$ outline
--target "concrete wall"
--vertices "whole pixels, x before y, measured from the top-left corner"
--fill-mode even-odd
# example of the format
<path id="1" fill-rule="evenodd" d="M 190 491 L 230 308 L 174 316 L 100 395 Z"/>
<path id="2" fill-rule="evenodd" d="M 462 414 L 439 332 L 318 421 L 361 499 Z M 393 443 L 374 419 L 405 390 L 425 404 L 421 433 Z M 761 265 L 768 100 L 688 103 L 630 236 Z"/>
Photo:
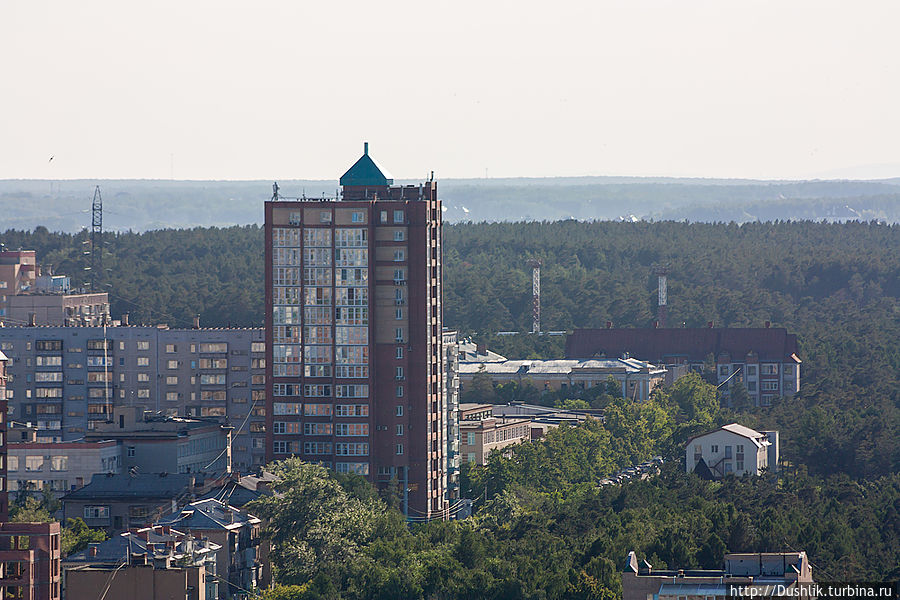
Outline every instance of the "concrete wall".
<path id="1" fill-rule="evenodd" d="M 152 600 L 163 599 L 206 600 L 206 572 L 203 566 L 181 568 L 155 569 L 149 565 L 144 566 L 129 566 L 120 570 L 113 579 L 111 576 L 112 568 L 79 568 L 67 570 L 65 583 L 67 600 L 95 600 L 109 584 L 108 598 L 119 598 L 131 600 Z"/>

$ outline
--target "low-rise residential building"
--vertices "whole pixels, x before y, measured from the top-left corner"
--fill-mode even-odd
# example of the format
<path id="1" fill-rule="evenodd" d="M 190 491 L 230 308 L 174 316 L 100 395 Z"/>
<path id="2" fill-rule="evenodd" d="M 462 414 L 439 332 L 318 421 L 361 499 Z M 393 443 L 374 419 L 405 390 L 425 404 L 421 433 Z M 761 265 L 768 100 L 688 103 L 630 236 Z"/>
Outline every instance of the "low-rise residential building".
<path id="1" fill-rule="evenodd" d="M 60 526 L 59 522 L 43 523 L 24 523 L 0 522 L 0 561 L 2 561 L 2 579 L 0 579 L 0 598 L 18 598 L 34 600 L 58 600 L 61 596 L 61 549 Z"/>
<path id="2" fill-rule="evenodd" d="M 11 418 L 38 428 L 38 441 L 73 441 L 93 432 L 101 422 L 112 420 L 115 407 L 130 407 L 167 415 L 198 418 L 223 418 L 234 428 L 233 463 L 237 469 L 247 472 L 265 463 L 265 345 L 263 328 L 223 329 L 200 328 L 170 329 L 164 326 L 58 327 L 0 327 L 0 350 L 10 358 L 8 395 Z"/>
<path id="3" fill-rule="evenodd" d="M 69 600 L 94 600 L 103 593 L 109 598 L 126 598 L 130 600 L 155 600 L 161 598 L 175 598 L 187 600 L 213 600 L 219 596 L 217 553 L 222 548 L 212 541 L 164 526 L 153 526 L 125 532 L 101 543 L 92 543 L 86 549 L 67 557 L 64 564 L 66 596 Z"/>
<path id="4" fill-rule="evenodd" d="M 178 506 L 186 504 L 205 494 L 212 488 L 222 484 L 222 478 L 207 478 L 202 474 L 160 473 L 156 474 L 127 472 L 120 474 L 96 474 L 87 485 L 62 497 L 64 519 L 81 517 L 89 527 L 106 529 L 110 533 L 120 532 L 129 528 L 142 527 L 176 511 Z"/>
<path id="5" fill-rule="evenodd" d="M 704 328 L 613 329 L 577 329 L 566 338 L 566 358 L 571 359 L 602 358 L 627 355 L 638 356 L 661 365 L 689 365 L 692 370 L 702 371 L 711 358 L 719 385 L 726 389 L 737 382 L 744 385 L 753 403 L 758 406 L 770 406 L 776 398 L 795 395 L 800 389 L 800 363 L 797 337 L 782 328 L 714 328 Z"/>
<path id="6" fill-rule="evenodd" d="M 112 422 L 97 422 L 94 430 L 85 435 L 85 441 L 114 440 L 122 446 L 123 469 L 142 473 L 224 473 L 230 470 L 228 448 L 231 429 L 215 419 L 204 420 L 152 414 L 137 408 L 115 408 Z"/>
<path id="7" fill-rule="evenodd" d="M 689 438 L 685 451 L 686 469 L 688 473 L 695 472 L 703 478 L 718 479 L 730 474 L 741 476 L 746 474 L 758 475 L 770 467 L 769 463 L 770 449 L 774 441 L 777 443 L 777 432 L 759 432 L 733 422 L 707 433 Z M 773 454 L 777 462 L 777 445 Z"/>
<path id="8" fill-rule="evenodd" d="M 224 600 L 243 595 L 245 590 L 268 587 L 270 581 L 264 577 L 265 550 L 266 545 L 261 543 L 260 534 L 261 530 L 260 519 L 249 513 L 214 498 L 209 498 L 193 502 L 183 507 L 180 511 L 160 520 L 159 524 L 204 537 L 219 545 L 217 561 L 220 576 L 219 599 Z"/>
<path id="9" fill-rule="evenodd" d="M 108 440 L 93 442 L 75 442 L 41 443 L 33 441 L 11 441 L 8 445 L 7 472 L 10 491 L 17 494 L 32 494 L 38 496 L 47 492 L 58 498 L 73 490 L 83 487 L 95 474 L 120 473 L 122 465 L 121 448 L 117 442 Z"/>
<path id="10" fill-rule="evenodd" d="M 491 417 L 491 405 L 477 405 L 462 403 L 460 407 L 460 417 L 459 421 L 460 435 L 460 451 L 463 460 L 481 465 L 485 464 L 490 453 L 514 444 L 531 439 L 531 426 L 529 420 L 516 418 L 508 419 Z"/>
<path id="11" fill-rule="evenodd" d="M 688 570 L 680 569 L 657 569 L 645 561 L 639 562 L 634 552 L 629 552 L 622 576 L 622 600 L 727 600 L 737 597 L 771 597 L 776 586 L 783 587 L 783 597 L 804 598 L 807 590 L 802 584 L 813 582 L 811 564 L 804 552 L 760 553 L 733 553 L 725 555 L 723 569 Z M 738 593 L 737 587 L 743 588 L 746 592 Z"/>
<path id="12" fill-rule="evenodd" d="M 523 384 L 529 383 L 540 390 L 555 391 L 574 387 L 589 388 L 599 385 L 606 385 L 609 378 L 613 378 L 621 388 L 621 393 L 625 397 L 640 401 L 647 400 L 654 388 L 665 383 L 666 369 L 636 358 L 620 358 L 616 359 L 564 360 L 510 360 L 487 362 L 459 362 L 459 377 L 462 390 L 479 375 L 488 376 L 494 385 L 512 382 Z"/>

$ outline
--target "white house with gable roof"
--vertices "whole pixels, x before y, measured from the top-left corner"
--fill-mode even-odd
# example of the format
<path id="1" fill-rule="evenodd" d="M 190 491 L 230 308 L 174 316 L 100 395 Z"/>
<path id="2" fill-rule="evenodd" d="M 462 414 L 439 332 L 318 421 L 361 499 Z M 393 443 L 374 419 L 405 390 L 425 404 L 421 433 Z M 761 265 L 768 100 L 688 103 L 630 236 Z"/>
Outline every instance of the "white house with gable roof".
<path id="1" fill-rule="evenodd" d="M 741 476 L 745 474 L 760 475 L 762 470 L 768 468 L 771 457 L 773 470 L 777 463 L 777 432 L 759 432 L 736 423 L 732 423 L 721 427 L 713 431 L 690 438 L 686 444 L 686 472 L 695 472 L 703 478 L 718 479 L 730 474 Z"/>

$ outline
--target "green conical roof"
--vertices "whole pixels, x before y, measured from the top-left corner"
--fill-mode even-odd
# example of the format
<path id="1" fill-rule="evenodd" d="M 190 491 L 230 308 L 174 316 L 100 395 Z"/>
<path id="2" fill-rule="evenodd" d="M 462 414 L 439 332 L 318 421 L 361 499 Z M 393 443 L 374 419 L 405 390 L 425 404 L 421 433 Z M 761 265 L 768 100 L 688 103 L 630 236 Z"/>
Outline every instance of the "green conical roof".
<path id="1" fill-rule="evenodd" d="M 340 186 L 389 186 L 393 184 L 393 179 L 391 174 L 377 164 L 368 154 L 368 142 L 364 142 L 364 153 L 344 175 L 340 179 Z"/>

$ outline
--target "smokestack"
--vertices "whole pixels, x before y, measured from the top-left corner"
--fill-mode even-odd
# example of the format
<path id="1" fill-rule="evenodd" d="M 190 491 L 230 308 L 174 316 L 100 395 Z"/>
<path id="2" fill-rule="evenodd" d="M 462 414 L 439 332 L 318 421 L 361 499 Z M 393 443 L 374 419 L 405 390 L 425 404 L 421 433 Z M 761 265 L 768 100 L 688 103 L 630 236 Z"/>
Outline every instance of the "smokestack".
<path id="1" fill-rule="evenodd" d="M 200 329 L 200 318 L 199 314 L 194 316 L 193 321 L 193 329 Z"/>

